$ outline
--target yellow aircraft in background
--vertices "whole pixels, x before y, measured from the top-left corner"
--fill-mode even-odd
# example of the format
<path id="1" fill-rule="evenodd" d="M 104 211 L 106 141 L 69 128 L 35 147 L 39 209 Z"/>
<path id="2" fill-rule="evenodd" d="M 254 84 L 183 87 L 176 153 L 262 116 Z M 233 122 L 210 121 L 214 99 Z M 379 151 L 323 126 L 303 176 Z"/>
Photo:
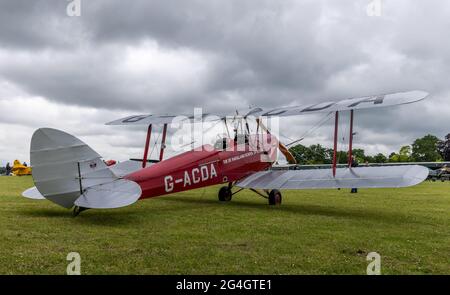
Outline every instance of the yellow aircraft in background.
<path id="1" fill-rule="evenodd" d="M 16 159 L 14 162 L 14 164 L 11 170 L 11 173 L 16 176 L 32 175 L 32 171 L 31 167 L 28 167 L 23 164 L 18 160 Z"/>

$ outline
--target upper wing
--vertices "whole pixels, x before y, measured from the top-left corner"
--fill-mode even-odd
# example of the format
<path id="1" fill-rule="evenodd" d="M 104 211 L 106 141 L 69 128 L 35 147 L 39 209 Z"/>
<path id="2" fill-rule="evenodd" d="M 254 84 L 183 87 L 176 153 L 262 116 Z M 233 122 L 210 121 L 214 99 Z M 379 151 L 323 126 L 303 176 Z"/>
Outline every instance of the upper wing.
<path id="1" fill-rule="evenodd" d="M 245 117 L 252 116 L 256 117 L 289 116 L 317 113 L 341 111 L 357 109 L 385 107 L 411 103 L 419 101 L 427 97 L 429 93 L 422 91 L 415 91 L 403 92 L 397 93 L 378 95 L 347 99 L 336 102 L 325 102 L 303 106 L 295 106 L 275 108 L 271 109 L 253 108 L 240 113 L 240 116 Z M 172 123 L 174 119 L 181 116 L 173 115 L 134 115 L 107 123 L 107 125 L 139 125 L 162 124 Z M 227 117 L 227 114 L 202 114 L 202 119 L 211 121 Z M 183 119 L 192 121 L 196 118 L 191 115 L 186 115 Z"/>
<path id="2" fill-rule="evenodd" d="M 333 177 L 331 169 L 303 170 L 273 170 L 258 172 L 238 182 L 236 186 L 243 188 L 264 189 L 315 189 L 338 188 L 395 188 L 412 186 L 418 184 L 426 179 L 428 175 L 428 168 L 421 166 L 416 165 L 412 166 L 374 167 L 342 168 L 336 170 L 336 177 Z"/>
<path id="3" fill-rule="evenodd" d="M 180 123 L 182 122 L 189 121 L 191 122 L 195 120 L 200 119 L 199 121 L 218 121 L 226 117 L 226 114 L 219 114 L 205 113 L 198 117 L 191 115 L 182 114 L 176 115 L 171 115 L 167 114 L 163 115 L 134 115 L 123 118 L 110 122 L 106 123 L 106 125 L 139 125 L 162 124 L 166 124 L 173 123 L 175 119 Z"/>
<path id="4" fill-rule="evenodd" d="M 358 98 L 352 98 L 334 102 L 330 101 L 306 106 L 282 107 L 269 110 L 265 110 L 261 109 L 256 112 L 256 109 L 250 110 L 248 115 L 268 117 L 273 116 L 290 116 L 314 113 L 319 113 L 362 109 L 385 107 L 413 103 L 422 100 L 429 95 L 427 92 L 421 91 L 411 91 L 407 92 L 370 96 Z"/>

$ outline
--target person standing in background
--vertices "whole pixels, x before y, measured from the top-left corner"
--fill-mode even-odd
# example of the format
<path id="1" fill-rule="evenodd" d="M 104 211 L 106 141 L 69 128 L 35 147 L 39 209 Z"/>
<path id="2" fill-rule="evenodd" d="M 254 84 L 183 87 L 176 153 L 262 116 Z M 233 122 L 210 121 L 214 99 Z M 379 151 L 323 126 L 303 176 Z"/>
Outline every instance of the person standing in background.
<path id="1" fill-rule="evenodd" d="M 11 172 L 11 167 L 9 161 L 6 165 L 6 176 L 9 176 Z"/>

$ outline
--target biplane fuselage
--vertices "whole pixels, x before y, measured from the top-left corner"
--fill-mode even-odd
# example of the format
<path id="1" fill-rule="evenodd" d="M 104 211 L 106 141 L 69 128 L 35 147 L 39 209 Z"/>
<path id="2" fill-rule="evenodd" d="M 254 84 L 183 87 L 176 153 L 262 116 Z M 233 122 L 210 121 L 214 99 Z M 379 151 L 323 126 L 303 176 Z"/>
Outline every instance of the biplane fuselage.
<path id="1" fill-rule="evenodd" d="M 227 149 L 217 149 L 210 145 L 204 145 L 200 148 L 190 151 L 181 154 L 125 176 L 124 178 L 138 183 L 141 188 L 142 192 L 140 199 L 145 199 L 178 192 L 225 183 L 235 182 L 248 176 L 256 172 L 265 170 L 271 167 L 276 157 L 276 151 L 277 145 L 271 145 L 267 148 L 256 149 L 251 144 L 247 143 L 239 144 L 232 139 L 228 139 Z M 275 143 L 276 138 L 268 134 L 266 139 L 268 142 L 272 139 Z"/>

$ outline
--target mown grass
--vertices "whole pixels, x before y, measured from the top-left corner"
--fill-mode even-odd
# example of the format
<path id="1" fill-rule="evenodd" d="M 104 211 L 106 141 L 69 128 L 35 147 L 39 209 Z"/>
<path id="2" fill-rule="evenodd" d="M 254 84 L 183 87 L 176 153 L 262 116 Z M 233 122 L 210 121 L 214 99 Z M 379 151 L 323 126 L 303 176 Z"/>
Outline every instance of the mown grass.
<path id="1" fill-rule="evenodd" d="M 67 265 L 66 257 L 69 252 L 80 252 L 82 274 L 366 274 L 366 254 L 374 251 L 381 254 L 381 274 L 450 274 L 450 183 L 425 183 L 415 187 L 403 189 L 361 190 L 357 195 L 350 194 L 347 190 L 283 191 L 283 206 L 269 207 L 265 200 L 247 190 L 233 197 L 232 202 L 224 204 L 217 201 L 218 186 L 142 201 L 126 208 L 111 210 L 90 210 L 73 219 L 70 212 L 48 201 L 31 201 L 20 196 L 21 191 L 32 186 L 32 177 L 0 177 L 0 274 L 65 274 Z"/>

